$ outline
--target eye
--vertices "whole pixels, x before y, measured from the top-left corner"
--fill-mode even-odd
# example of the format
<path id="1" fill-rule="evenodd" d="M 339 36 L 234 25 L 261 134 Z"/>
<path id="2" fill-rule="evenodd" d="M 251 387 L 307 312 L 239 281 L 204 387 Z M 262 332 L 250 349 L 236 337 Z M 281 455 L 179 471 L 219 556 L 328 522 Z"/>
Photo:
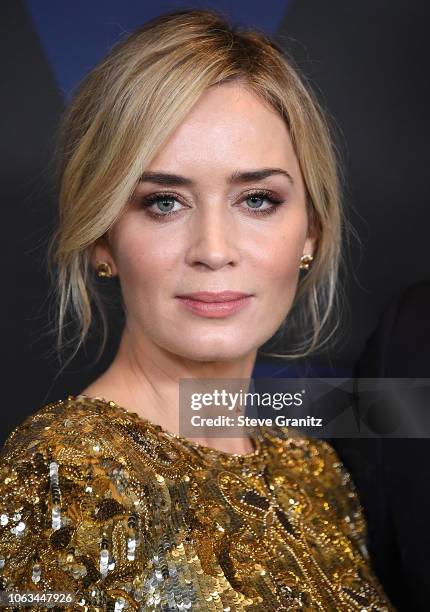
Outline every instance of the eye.
<path id="1" fill-rule="evenodd" d="M 147 210 L 150 215 L 154 217 L 166 217 L 172 214 L 175 214 L 180 211 L 174 209 L 175 202 L 178 202 L 177 197 L 171 194 L 165 194 L 160 193 L 156 194 L 150 195 L 144 198 L 141 203 L 143 207 Z"/>
<path id="2" fill-rule="evenodd" d="M 246 196 L 245 201 L 250 203 L 250 206 L 248 208 L 252 215 L 265 215 L 274 213 L 279 205 L 280 205 L 284 202 L 269 191 L 265 190 L 250 192 Z M 269 206 L 264 208 L 262 207 L 262 203 L 265 199 L 269 204 Z"/>
<path id="3" fill-rule="evenodd" d="M 185 208 L 179 201 L 175 194 L 163 193 L 156 193 L 144 197 L 141 201 L 141 205 L 154 220 L 163 220 L 167 217 L 174 215 L 180 212 L 181 208 Z M 273 214 L 276 210 L 284 201 L 268 190 L 255 190 L 246 194 L 241 200 L 249 205 L 245 207 L 247 214 L 258 216 Z M 174 208 L 177 203 L 178 207 Z"/>

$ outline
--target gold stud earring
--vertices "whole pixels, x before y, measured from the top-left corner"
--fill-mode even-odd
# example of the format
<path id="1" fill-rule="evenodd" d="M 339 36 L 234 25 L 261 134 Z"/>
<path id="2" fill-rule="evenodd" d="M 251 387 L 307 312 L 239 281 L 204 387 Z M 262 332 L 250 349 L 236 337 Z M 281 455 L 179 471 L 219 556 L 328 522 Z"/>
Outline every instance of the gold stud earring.
<path id="1" fill-rule="evenodd" d="M 301 258 L 301 262 L 299 268 L 302 269 L 308 270 L 310 266 L 310 264 L 313 260 L 315 258 L 311 255 L 303 255 Z"/>
<path id="2" fill-rule="evenodd" d="M 112 270 L 110 264 L 107 262 L 97 262 L 97 275 L 100 277 L 112 277 Z"/>

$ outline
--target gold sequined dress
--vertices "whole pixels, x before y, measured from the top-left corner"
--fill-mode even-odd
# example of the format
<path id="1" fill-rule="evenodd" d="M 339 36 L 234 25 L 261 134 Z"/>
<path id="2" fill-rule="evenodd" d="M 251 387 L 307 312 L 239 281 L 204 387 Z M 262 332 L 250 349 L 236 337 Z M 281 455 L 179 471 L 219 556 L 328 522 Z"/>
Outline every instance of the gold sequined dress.
<path id="1" fill-rule="evenodd" d="M 0 455 L 0 587 L 3 591 L 74 592 L 74 602 L 50 610 L 179 610 L 248 612 L 292 610 L 343 611 L 390 611 L 394 610 L 371 570 L 365 544 L 366 527 L 353 482 L 332 447 L 325 442 L 291 433 L 287 428 L 261 426 L 254 437 L 254 451 L 246 455 L 235 455 L 209 448 L 173 434 L 106 399 L 70 395 L 65 399 L 46 405 L 23 421 L 9 436 Z M 14 609 L 49 610 L 39 605 Z"/>

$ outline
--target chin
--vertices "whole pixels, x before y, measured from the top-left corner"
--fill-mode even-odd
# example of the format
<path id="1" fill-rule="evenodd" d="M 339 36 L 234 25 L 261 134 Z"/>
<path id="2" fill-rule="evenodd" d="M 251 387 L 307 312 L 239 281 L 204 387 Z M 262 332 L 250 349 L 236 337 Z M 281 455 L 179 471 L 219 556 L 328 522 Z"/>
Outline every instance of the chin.
<path id="1" fill-rule="evenodd" d="M 247 341 L 246 345 L 239 342 L 233 343 L 231 338 L 222 342 L 218 341 L 211 342 L 207 340 L 198 339 L 194 342 L 179 346 L 171 347 L 172 352 L 186 359 L 202 362 L 220 362 L 240 359 L 246 357 L 253 348 Z"/>

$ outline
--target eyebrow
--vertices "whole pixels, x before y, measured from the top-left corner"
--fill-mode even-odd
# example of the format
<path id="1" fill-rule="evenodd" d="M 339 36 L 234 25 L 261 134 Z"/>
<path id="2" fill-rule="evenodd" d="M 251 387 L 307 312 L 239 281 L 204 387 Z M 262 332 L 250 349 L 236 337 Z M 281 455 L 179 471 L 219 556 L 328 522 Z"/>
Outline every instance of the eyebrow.
<path id="1" fill-rule="evenodd" d="M 240 171 L 236 171 L 229 176 L 227 180 L 229 184 L 247 183 L 249 182 L 260 181 L 272 175 L 282 175 L 288 178 L 291 184 L 293 184 L 292 176 L 286 170 L 279 168 L 263 168 L 263 169 Z M 139 182 L 148 182 L 170 186 L 176 186 L 178 185 L 191 187 L 195 185 L 195 182 L 191 179 L 179 175 L 161 172 L 144 172 L 140 177 Z"/>

